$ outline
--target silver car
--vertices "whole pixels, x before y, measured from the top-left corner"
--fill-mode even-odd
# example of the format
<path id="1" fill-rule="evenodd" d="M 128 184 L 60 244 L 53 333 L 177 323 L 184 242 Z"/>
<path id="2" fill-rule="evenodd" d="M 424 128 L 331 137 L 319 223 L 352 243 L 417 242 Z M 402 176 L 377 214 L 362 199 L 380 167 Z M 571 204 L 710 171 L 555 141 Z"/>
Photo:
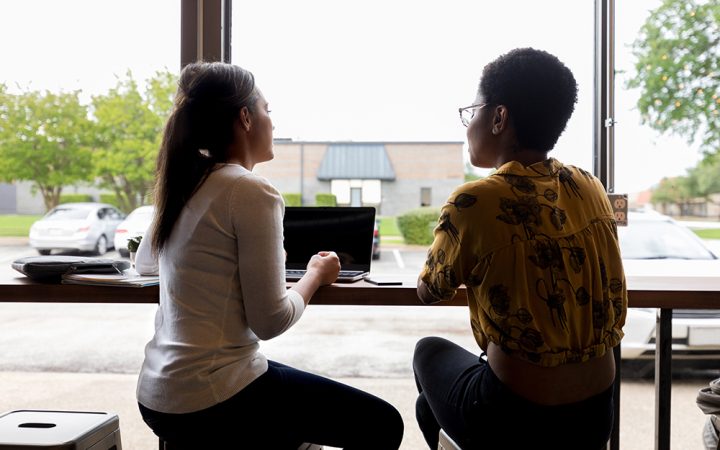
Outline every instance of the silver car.
<path id="1" fill-rule="evenodd" d="M 103 255 L 113 245 L 116 227 L 125 217 L 121 211 L 109 204 L 87 202 L 89 203 L 67 203 L 59 205 L 48 212 L 44 217 L 33 224 L 30 229 L 29 238 L 30 246 L 35 249 L 42 255 L 48 255 L 54 250 L 92 252 L 97 255 Z"/>
<path id="2" fill-rule="evenodd" d="M 150 205 L 138 207 L 129 214 L 124 221 L 119 224 L 115 232 L 114 244 L 116 249 L 122 257 L 129 257 L 128 244 L 128 240 L 134 237 L 143 236 L 152 222 L 154 215 L 154 206 Z"/>
<path id="3" fill-rule="evenodd" d="M 651 211 L 649 212 L 629 212 L 627 227 L 618 227 L 619 238 L 626 276 L 720 276 L 720 259 L 688 228 L 667 216 Z M 674 362 L 696 368 L 715 365 L 720 366 L 720 310 L 674 309 L 672 323 L 672 349 Z M 656 308 L 629 308 L 624 330 L 625 336 L 622 341 L 623 371 L 629 375 L 648 376 L 653 373 L 655 349 Z"/>

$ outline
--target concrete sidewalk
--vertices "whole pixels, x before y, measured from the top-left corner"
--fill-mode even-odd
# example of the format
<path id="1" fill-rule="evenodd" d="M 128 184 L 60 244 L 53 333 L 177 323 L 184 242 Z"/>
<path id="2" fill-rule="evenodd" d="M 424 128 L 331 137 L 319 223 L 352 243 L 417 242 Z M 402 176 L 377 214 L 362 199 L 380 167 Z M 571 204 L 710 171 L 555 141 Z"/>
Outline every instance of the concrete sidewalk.
<path id="1" fill-rule="evenodd" d="M 94 374 L 31 372 L 0 372 L 0 413 L 20 409 L 71 410 L 113 412 L 119 416 L 123 450 L 144 450 L 157 449 L 158 440 L 141 419 L 135 398 L 136 375 L 116 374 Z M 414 404 L 416 392 L 413 380 L 405 378 L 380 379 L 374 378 L 345 378 L 336 380 L 375 394 L 392 404 L 401 412 L 405 423 L 405 432 L 401 450 L 424 449 L 425 444 L 414 418 Z"/>
<path id="2" fill-rule="evenodd" d="M 91 374 L 36 372 L 0 372 L 0 412 L 18 409 L 48 409 L 114 412 L 119 415 L 123 450 L 149 450 L 157 448 L 157 439 L 141 420 L 135 401 L 136 374 Z M 654 448 L 654 387 L 651 381 L 623 381 L 621 393 L 621 448 L 635 450 L 650 450 Z M 426 448 L 414 418 L 414 404 L 416 393 L 413 380 L 409 378 L 336 378 L 336 380 L 370 392 L 390 402 L 401 412 L 405 422 L 405 434 L 401 450 L 421 450 Z M 673 450 L 694 450 L 702 448 L 701 433 L 706 418 L 694 403 L 699 388 L 707 386 L 708 381 L 680 380 L 673 382 L 672 397 L 672 428 L 671 441 Z M 521 431 L 521 421 L 519 417 L 518 427 Z"/>

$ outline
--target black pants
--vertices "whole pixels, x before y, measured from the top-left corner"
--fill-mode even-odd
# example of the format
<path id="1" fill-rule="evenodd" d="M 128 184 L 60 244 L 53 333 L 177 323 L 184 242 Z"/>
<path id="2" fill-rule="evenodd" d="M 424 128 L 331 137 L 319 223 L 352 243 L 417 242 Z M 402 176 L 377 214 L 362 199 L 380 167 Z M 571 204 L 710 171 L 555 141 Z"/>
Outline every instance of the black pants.
<path id="1" fill-rule="evenodd" d="M 610 436 L 613 420 L 613 388 L 581 402 L 556 406 L 538 405 L 514 394 L 497 378 L 486 361 L 447 340 L 437 337 L 428 337 L 419 341 L 415 350 L 413 365 L 419 395 L 416 402 L 416 418 L 430 449 L 437 449 L 439 431 L 441 427 L 465 450 L 478 449 L 519 449 L 542 448 L 583 450 L 584 449 L 599 450 L 605 445 Z"/>
<path id="2" fill-rule="evenodd" d="M 158 436 L 172 444 L 173 448 L 206 450 L 211 449 L 248 449 L 295 450 L 305 442 L 349 449 L 398 450 L 403 436 L 403 421 L 398 411 L 385 401 L 355 388 L 274 362 L 270 360 L 268 371 L 230 399 L 204 410 L 185 414 L 160 413 L 139 405 L 143 419 Z"/>

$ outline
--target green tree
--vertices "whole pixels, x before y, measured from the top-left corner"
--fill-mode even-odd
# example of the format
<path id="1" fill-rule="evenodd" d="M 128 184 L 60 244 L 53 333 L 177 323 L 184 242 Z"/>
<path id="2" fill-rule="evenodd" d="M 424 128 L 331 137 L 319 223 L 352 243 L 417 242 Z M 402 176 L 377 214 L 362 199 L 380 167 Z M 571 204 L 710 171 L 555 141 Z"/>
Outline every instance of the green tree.
<path id="1" fill-rule="evenodd" d="M 641 95 L 638 104 L 643 122 L 660 131 L 684 137 L 690 144 L 698 142 L 707 153 L 714 153 L 720 149 L 720 2 L 713 0 L 664 0 L 662 4 L 650 14 L 633 45 L 633 53 L 637 60 L 635 66 L 637 74 L 626 84 L 631 88 L 640 88 Z"/>
<path id="2" fill-rule="evenodd" d="M 101 187 L 113 191 L 117 197 L 120 208 L 128 212 L 146 202 L 154 179 L 154 170 L 164 124 L 171 110 L 177 77 L 166 71 L 156 73 L 146 84 L 145 92 L 141 94 L 137 83 L 129 71 L 124 79 L 119 79 L 116 87 L 110 90 L 106 94 L 93 97 L 92 102 L 97 131 L 97 138 L 93 157 L 94 173 Z"/>
<path id="3" fill-rule="evenodd" d="M 691 178 L 697 195 L 706 198 L 709 202 L 711 194 L 720 193 L 720 154 L 716 153 L 708 155 L 695 167 L 688 171 L 688 177 Z"/>
<path id="4" fill-rule="evenodd" d="M 677 177 L 667 177 L 662 179 L 658 185 L 652 192 L 651 201 L 657 204 L 674 204 L 680 206 L 681 215 L 685 215 L 688 203 L 694 198 L 698 197 L 696 181 L 692 177 L 686 176 L 679 176 Z"/>
<path id="5" fill-rule="evenodd" d="M 79 98 L 80 91 L 54 93 L 27 90 L 18 94 L 9 93 L 5 85 L 0 85 L 0 180 L 7 182 L 26 180 L 33 182 L 33 188 L 40 191 L 46 208 L 50 209 L 58 204 L 63 187 L 91 179 L 91 154 L 90 145 L 92 133 L 92 124 L 88 118 L 87 107 L 81 104 Z"/>

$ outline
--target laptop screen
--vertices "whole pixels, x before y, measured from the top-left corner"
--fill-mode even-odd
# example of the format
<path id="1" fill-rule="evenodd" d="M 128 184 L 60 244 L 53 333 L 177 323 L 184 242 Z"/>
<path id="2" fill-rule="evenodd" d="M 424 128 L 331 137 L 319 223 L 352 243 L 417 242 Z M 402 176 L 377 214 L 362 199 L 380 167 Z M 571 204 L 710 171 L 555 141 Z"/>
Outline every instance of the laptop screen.
<path id="1" fill-rule="evenodd" d="M 284 247 L 287 253 L 286 269 L 305 269 L 311 256 L 321 251 L 335 251 L 340 259 L 342 269 L 369 271 L 370 267 L 375 216 L 375 208 L 371 207 L 286 207 L 284 219 Z"/>

